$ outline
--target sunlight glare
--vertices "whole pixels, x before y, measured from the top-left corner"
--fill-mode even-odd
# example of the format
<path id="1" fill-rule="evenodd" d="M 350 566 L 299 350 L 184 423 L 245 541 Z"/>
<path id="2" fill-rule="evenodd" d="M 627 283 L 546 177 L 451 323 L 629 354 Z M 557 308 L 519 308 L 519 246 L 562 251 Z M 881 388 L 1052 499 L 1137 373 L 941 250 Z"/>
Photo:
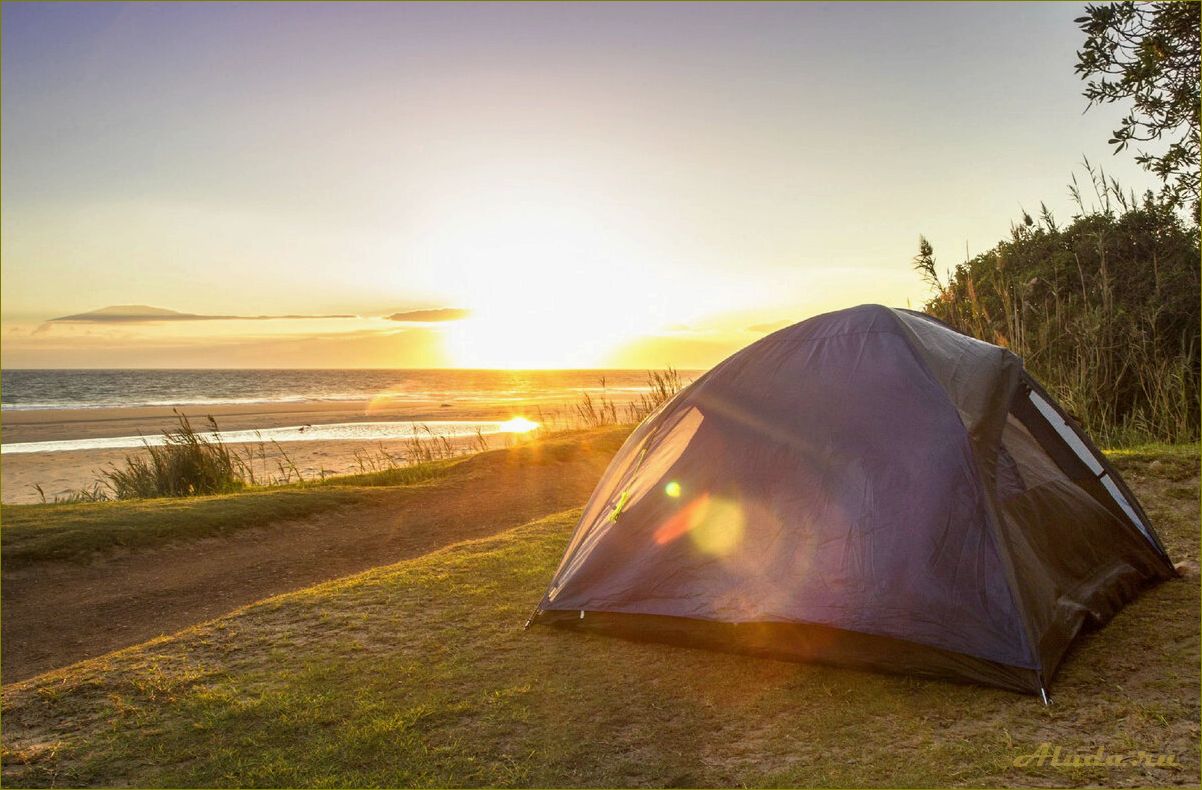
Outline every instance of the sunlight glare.
<path id="1" fill-rule="evenodd" d="M 517 369 L 584 368 L 605 366 L 613 353 L 666 323 L 665 300 L 669 277 L 658 269 L 654 235 L 640 217 L 562 184 L 554 173 L 543 172 L 535 163 L 523 168 L 514 163 L 512 171 L 497 174 L 496 185 L 474 184 L 429 207 L 420 246 L 424 258 L 439 261 L 440 269 L 454 279 L 454 302 L 471 311 L 471 317 L 440 328 L 448 359 L 457 367 Z M 673 304 L 690 304 L 689 299 L 677 298 Z M 681 320 L 674 310 L 671 320 Z"/>
<path id="2" fill-rule="evenodd" d="M 522 434 L 531 432 L 539 428 L 541 424 L 523 417 L 518 416 L 504 422 L 499 425 L 499 432 L 503 433 Z"/>

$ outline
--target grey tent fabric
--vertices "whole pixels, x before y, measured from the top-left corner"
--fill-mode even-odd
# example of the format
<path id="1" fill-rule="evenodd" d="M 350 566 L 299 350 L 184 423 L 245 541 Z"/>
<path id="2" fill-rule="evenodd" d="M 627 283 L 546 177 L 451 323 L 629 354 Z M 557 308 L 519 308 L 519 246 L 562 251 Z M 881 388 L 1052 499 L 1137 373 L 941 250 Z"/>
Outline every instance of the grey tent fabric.
<path id="1" fill-rule="evenodd" d="M 812 318 L 763 338 L 714 367 L 645 420 L 622 446 L 595 490 L 534 617 L 534 622 L 760 654 L 970 680 L 1033 693 L 1044 690 L 1070 643 L 1083 626 L 1103 623 L 1146 584 L 1174 576 L 1172 565 L 1133 495 L 1105 460 L 1022 367 L 1021 359 L 1002 348 L 967 337 L 919 313 L 866 305 Z"/>

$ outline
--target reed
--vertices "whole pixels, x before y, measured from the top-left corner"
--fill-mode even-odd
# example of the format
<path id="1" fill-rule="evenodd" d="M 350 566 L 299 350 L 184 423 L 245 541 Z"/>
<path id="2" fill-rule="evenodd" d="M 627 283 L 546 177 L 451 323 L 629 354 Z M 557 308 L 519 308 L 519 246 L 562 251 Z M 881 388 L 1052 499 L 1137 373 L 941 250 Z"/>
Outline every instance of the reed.
<path id="1" fill-rule="evenodd" d="M 75 504 L 107 501 L 110 497 L 101 482 L 97 481 L 90 486 L 79 489 L 64 496 L 55 496 L 52 500 L 48 500 L 44 490 L 40 484 L 32 484 L 39 496 L 41 504 Z"/>
<path id="2" fill-rule="evenodd" d="M 411 464 L 429 463 L 433 461 L 449 459 L 461 454 L 452 444 L 447 437 L 434 433 L 428 426 L 423 424 L 415 427 L 413 435 L 405 443 L 404 459 Z"/>
<path id="3" fill-rule="evenodd" d="M 661 371 L 647 371 L 648 392 L 641 394 L 636 402 L 627 405 L 627 412 L 628 422 L 636 423 L 641 422 L 678 393 L 685 385 L 680 376 L 678 371 L 670 366 Z"/>
<path id="4" fill-rule="evenodd" d="M 186 415 L 176 411 L 177 425 L 163 432 L 164 443 L 159 446 L 144 442 L 145 455 L 126 456 L 123 467 L 115 467 L 102 471 L 100 481 L 115 499 L 134 499 L 191 496 L 234 492 L 244 487 L 241 460 L 219 439 L 217 422 L 209 416 L 209 436 L 194 429 Z"/>
<path id="5" fill-rule="evenodd" d="M 601 393 L 595 398 L 587 391 L 581 394 L 580 400 L 576 405 L 576 413 L 580 422 L 584 427 L 593 428 L 616 424 L 619 422 L 617 403 L 607 396 L 606 387 L 606 378 L 600 377 Z"/>
<path id="6" fill-rule="evenodd" d="M 658 371 L 646 371 L 647 391 L 634 400 L 620 407 L 607 390 L 605 377 L 600 378 L 601 391 L 595 398 L 588 392 L 582 393 L 574 411 L 575 420 L 562 429 L 594 428 L 618 424 L 636 424 L 641 422 L 688 385 L 682 379 L 678 371 L 671 367 Z M 539 422 L 546 425 L 546 416 L 539 410 Z"/>
<path id="7" fill-rule="evenodd" d="M 925 311 L 966 334 L 1010 348 L 1091 434 L 1105 447 L 1155 442 L 1197 442 L 1199 435 L 1199 396 L 1200 304 L 1198 226 L 1187 226 L 1179 215 L 1149 192 L 1140 200 L 1086 161 L 1087 186 L 1084 190 L 1074 177 L 1070 190 L 1079 212 L 1063 228 L 1042 205 L 1037 219 L 1026 213 L 1012 227 L 1010 239 L 956 266 L 941 279 L 930 244 L 923 239 L 914 266 L 935 291 Z M 1087 205 L 1086 189 L 1093 189 Z"/>

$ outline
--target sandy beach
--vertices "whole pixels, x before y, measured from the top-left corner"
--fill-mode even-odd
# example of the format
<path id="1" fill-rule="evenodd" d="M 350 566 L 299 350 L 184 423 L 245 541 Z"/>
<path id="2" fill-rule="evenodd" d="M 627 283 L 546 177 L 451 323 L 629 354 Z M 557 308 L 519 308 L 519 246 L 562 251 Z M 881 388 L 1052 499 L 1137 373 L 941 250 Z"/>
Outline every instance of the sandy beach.
<path id="1" fill-rule="evenodd" d="M 312 401 L 291 403 L 223 404 L 178 407 L 198 426 L 211 414 L 223 431 L 267 429 L 294 426 L 391 421 L 421 424 L 428 421 L 507 420 L 518 415 L 539 420 L 549 429 L 575 427 L 574 402 L 471 402 L 441 403 L 436 401 L 399 403 L 377 399 L 357 401 Z M 17 443 L 132 436 L 153 436 L 176 423 L 171 407 L 6 410 L 0 420 L 0 440 L 6 446 Z M 0 457 L 0 500 L 6 503 L 33 503 L 65 496 L 95 483 L 99 469 L 118 464 L 138 449 L 89 449 L 49 452 L 7 453 Z M 364 471 L 365 456 L 379 457 L 382 452 L 404 458 L 406 441 L 314 440 L 289 442 L 282 450 L 305 478 Z M 256 476 L 280 477 L 281 451 L 269 443 L 254 446 Z M 490 447 L 500 447 L 515 440 L 511 435 L 486 436 Z M 466 452 L 472 440 L 458 439 L 451 443 Z M 245 452 L 250 445 L 233 445 Z"/>

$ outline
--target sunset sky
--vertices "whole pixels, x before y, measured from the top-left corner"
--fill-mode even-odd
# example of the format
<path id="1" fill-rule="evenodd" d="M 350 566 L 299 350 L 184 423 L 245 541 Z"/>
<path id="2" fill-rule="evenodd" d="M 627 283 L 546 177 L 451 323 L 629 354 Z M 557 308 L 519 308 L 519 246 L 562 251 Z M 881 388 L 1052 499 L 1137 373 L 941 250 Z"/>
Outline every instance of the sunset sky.
<path id="1" fill-rule="evenodd" d="M 1072 213 L 1065 184 L 1084 155 L 1136 190 L 1152 183 L 1127 157 L 1111 158 L 1107 142 L 1121 109 L 1085 109 L 1073 68 L 1082 4 L 313 4 L 3 5 L 2 298 L 3 367 L 706 367 L 772 329 L 832 309 L 868 302 L 919 306 L 926 290 L 909 266 L 922 232 L 947 266 L 995 244 L 1024 207 Z"/>

